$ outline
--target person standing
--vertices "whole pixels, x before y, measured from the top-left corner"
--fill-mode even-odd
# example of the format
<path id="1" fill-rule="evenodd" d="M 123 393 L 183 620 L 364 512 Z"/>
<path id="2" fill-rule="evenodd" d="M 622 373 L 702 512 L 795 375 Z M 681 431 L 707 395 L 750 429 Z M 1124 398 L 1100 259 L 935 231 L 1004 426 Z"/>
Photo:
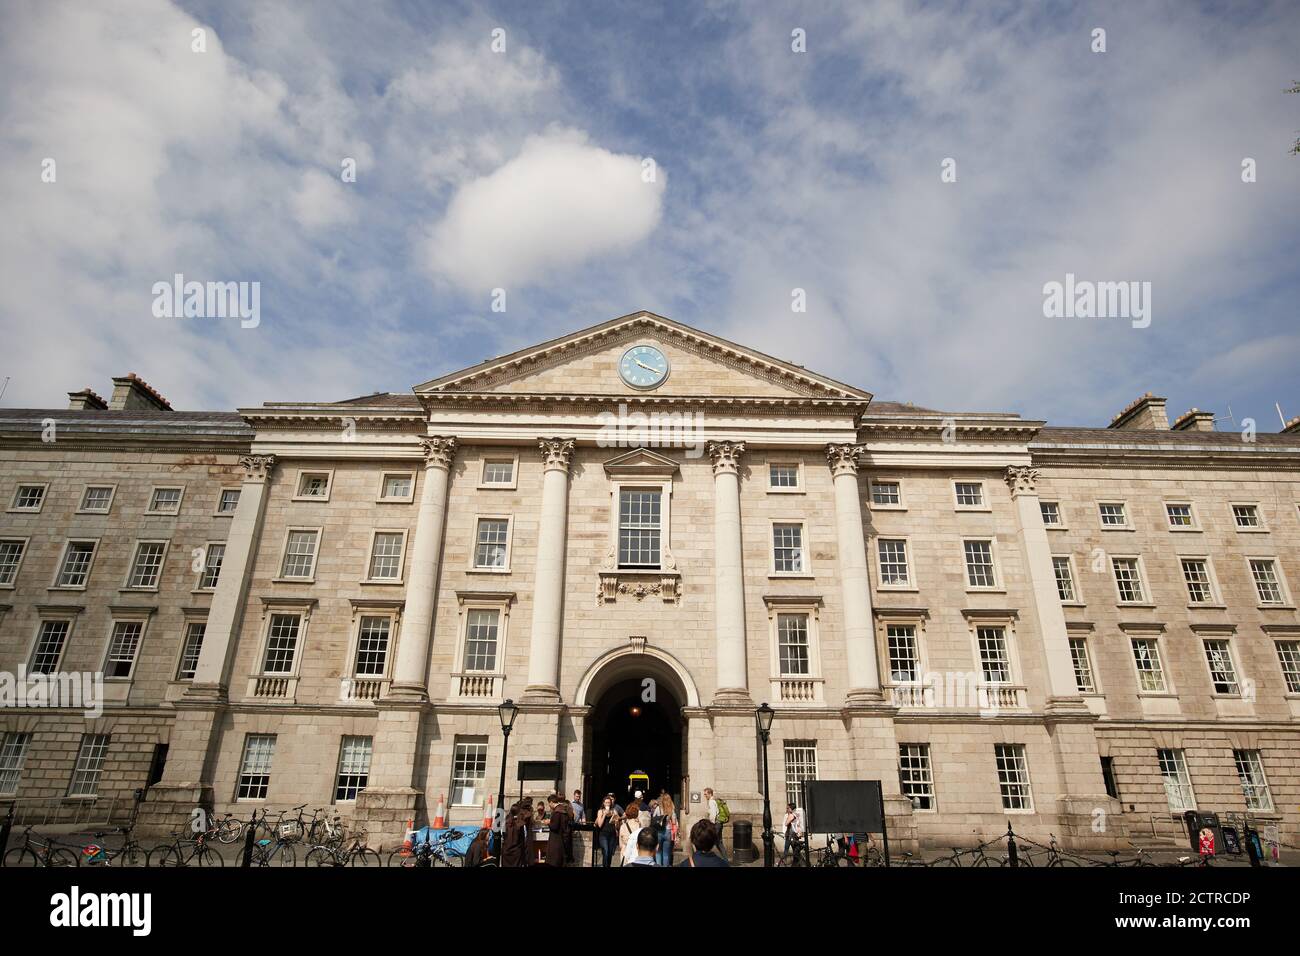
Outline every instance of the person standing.
<path id="1" fill-rule="evenodd" d="M 653 866 L 659 865 L 656 858 L 657 839 L 652 827 L 647 827 L 639 830 L 634 844 L 636 849 L 635 855 L 627 861 L 628 865 Z"/>
<path id="2" fill-rule="evenodd" d="M 652 820 L 652 827 L 658 838 L 656 861 L 658 866 L 672 866 L 673 848 L 677 838 L 679 822 L 674 802 L 668 792 L 662 792 Z"/>
<path id="3" fill-rule="evenodd" d="M 615 803 L 614 794 L 606 794 L 601 808 L 597 812 L 594 822 L 596 834 L 602 853 L 602 864 L 604 868 L 610 868 L 618 840 L 618 831 L 621 818 Z"/>
<path id="4" fill-rule="evenodd" d="M 716 833 L 716 850 L 724 859 L 726 855 L 724 840 L 724 828 L 729 819 L 729 810 L 725 801 L 717 798 L 712 788 L 705 788 L 703 793 L 707 803 L 708 820 L 715 825 Z"/>
<path id="5" fill-rule="evenodd" d="M 692 827 L 689 834 L 691 853 L 676 867 L 729 867 L 729 863 L 724 858 L 713 852 L 716 844 L 717 828 L 710 820 L 703 819 L 696 822 Z"/>
<path id="6" fill-rule="evenodd" d="M 575 789 L 571 803 L 575 823 L 587 823 L 585 807 L 582 801 L 582 792 Z"/>
<path id="7" fill-rule="evenodd" d="M 572 853 L 571 846 L 573 821 L 571 807 L 561 794 L 556 793 L 552 798 L 551 809 L 548 825 L 548 835 L 546 853 L 546 863 L 551 866 L 562 867 L 571 862 Z"/>
<path id="8" fill-rule="evenodd" d="M 517 803 L 512 805 L 506 819 L 503 837 L 503 844 L 501 854 L 502 865 L 506 867 L 519 867 L 524 865 L 527 840 L 522 821 L 523 813 L 521 805 Z"/>
<path id="9" fill-rule="evenodd" d="M 622 864 L 626 864 L 635 854 L 635 843 L 637 835 L 642 828 L 640 821 L 640 806 L 634 799 L 626 808 L 618 831 L 619 851 Z"/>

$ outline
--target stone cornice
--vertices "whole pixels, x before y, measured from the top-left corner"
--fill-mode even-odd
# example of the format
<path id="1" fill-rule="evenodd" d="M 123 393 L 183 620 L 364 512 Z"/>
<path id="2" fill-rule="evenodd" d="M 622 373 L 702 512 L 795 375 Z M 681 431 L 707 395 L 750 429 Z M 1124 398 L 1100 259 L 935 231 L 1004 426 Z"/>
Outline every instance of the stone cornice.
<path id="1" fill-rule="evenodd" d="M 880 419 L 871 417 L 869 409 L 859 424 L 858 439 L 864 443 L 876 439 L 893 441 L 909 439 L 920 442 L 946 441 L 955 444 L 971 441 L 1003 441 L 1030 442 L 1046 422 L 1033 420 L 964 418 L 960 416 L 893 419 Z"/>
<path id="2" fill-rule="evenodd" d="M 638 406 L 702 407 L 815 412 L 824 413 L 829 410 L 842 410 L 859 416 L 868 406 L 863 399 L 792 396 L 731 396 L 521 392 L 474 392 L 440 392 L 422 393 L 418 396 L 427 409 L 450 405 L 471 408 L 501 406 L 514 406 L 550 409 L 560 406 L 609 410 L 621 405 Z"/>

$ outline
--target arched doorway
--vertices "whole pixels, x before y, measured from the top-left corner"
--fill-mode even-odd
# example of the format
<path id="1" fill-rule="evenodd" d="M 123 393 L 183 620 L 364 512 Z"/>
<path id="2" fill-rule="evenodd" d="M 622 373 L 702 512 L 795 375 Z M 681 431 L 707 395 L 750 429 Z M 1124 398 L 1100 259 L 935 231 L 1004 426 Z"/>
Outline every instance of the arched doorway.
<path id="1" fill-rule="evenodd" d="M 680 805 L 688 773 L 686 731 L 683 708 L 698 703 L 693 683 L 676 659 L 652 647 L 624 647 L 605 655 L 593 665 L 580 686 L 579 700 L 588 706 L 584 752 L 584 783 L 589 803 L 595 807 L 607 792 L 612 792 L 624 806 L 634 789 L 647 789 L 653 795 L 666 788 Z M 644 778 L 633 778 L 633 774 L 644 774 Z"/>

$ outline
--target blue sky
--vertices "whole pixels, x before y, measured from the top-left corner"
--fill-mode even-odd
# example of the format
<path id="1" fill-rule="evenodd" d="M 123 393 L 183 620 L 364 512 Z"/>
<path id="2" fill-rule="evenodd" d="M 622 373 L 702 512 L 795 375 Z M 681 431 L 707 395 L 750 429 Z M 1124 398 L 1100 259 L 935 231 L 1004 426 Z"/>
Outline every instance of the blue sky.
<path id="1" fill-rule="evenodd" d="M 1009 410 L 1061 424 L 1101 424 L 1144 390 L 1168 396 L 1173 415 L 1195 406 L 1277 427 L 1273 402 L 1300 416 L 1299 158 L 1286 152 L 1300 131 L 1300 96 L 1282 92 L 1300 77 L 1300 8 L 1295 3 L 1207 4 L 670 3 L 316 4 L 131 0 L 109 7 L 55 2 L 5 2 L 0 31 L 0 197 L 8 222 L 0 241 L 0 313 L 8 405 L 62 406 L 65 392 L 134 370 L 183 408 L 230 408 L 273 400 L 328 400 L 407 387 L 472 362 L 642 308 L 658 312 L 868 388 L 879 397 L 950 409 Z M 189 279 L 261 282 L 261 325 L 245 330 L 235 320 L 154 318 L 151 285 L 180 271 Z M 1045 319 L 1042 286 L 1068 274 L 1096 281 L 1151 282 L 1152 324 L 1139 330 L 1123 319 Z M 791 313 L 792 289 L 806 290 L 807 313 Z M 57 160 L 57 182 L 41 182 L 41 161 Z M 356 159 L 356 183 L 340 180 L 341 161 Z M 940 182 L 943 159 L 956 160 L 957 181 Z M 1257 181 L 1242 183 L 1242 159 L 1255 159 Z M 206 52 L 191 50 L 193 28 L 207 30 Z M 1091 52 L 1095 27 L 1106 29 L 1106 53 Z M 791 51 L 793 29 L 805 31 L 807 52 Z M 490 310 L 496 288 L 506 291 L 506 312 Z M 654 183 L 640 176 L 646 156 L 657 164 Z"/>

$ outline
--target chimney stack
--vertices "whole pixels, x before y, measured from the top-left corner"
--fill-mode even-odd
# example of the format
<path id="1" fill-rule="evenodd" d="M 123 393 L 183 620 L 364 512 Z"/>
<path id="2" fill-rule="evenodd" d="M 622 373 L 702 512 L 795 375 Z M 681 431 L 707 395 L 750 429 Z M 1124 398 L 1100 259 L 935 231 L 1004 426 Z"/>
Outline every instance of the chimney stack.
<path id="1" fill-rule="evenodd" d="M 108 408 L 115 410 L 152 410 L 173 411 L 170 403 L 146 382 L 133 372 L 125 376 L 113 378 L 114 389 Z"/>
<path id="2" fill-rule="evenodd" d="M 106 401 L 91 389 L 87 387 L 79 391 L 68 392 L 69 403 L 68 410 L 105 410 L 108 406 Z"/>
<path id="3" fill-rule="evenodd" d="M 1286 423 L 1282 430 L 1282 433 L 1289 434 L 1300 435 L 1300 416 L 1297 416 Z"/>
<path id="4" fill-rule="evenodd" d="M 1154 430 L 1165 431 L 1170 429 L 1166 411 L 1166 399 L 1147 392 L 1132 403 L 1114 417 L 1108 427 L 1113 429 L 1134 430 Z"/>
<path id="5" fill-rule="evenodd" d="M 1212 412 L 1202 411 L 1194 407 L 1176 419 L 1172 425 L 1170 430 L 1183 431 L 1215 431 L 1215 418 Z"/>

